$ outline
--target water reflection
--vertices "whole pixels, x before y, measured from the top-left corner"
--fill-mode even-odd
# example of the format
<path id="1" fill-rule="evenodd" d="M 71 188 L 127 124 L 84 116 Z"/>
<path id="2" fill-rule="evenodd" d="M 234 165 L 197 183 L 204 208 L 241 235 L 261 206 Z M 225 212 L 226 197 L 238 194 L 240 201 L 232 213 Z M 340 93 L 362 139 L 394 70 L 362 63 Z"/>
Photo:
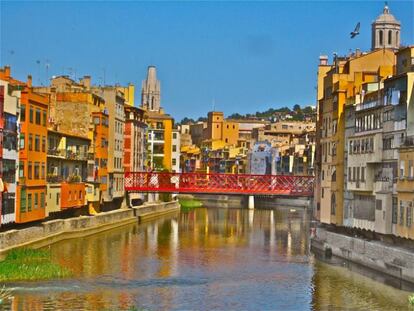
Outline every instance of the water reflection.
<path id="1" fill-rule="evenodd" d="M 209 208 L 182 213 L 140 225 L 135 224 L 82 239 L 63 241 L 50 246 L 53 258 L 74 271 L 74 278 L 70 280 L 11 285 L 16 287 L 14 302 L 6 307 L 12 310 L 124 310 L 134 306 L 151 310 L 187 309 L 208 310 L 215 309 L 224 310 L 245 309 L 256 310 L 388 310 L 406 307 L 405 300 L 408 294 L 366 279 L 343 268 L 326 265 L 314 260 L 309 253 L 309 217 L 304 211 L 276 210 L 218 209 Z"/>

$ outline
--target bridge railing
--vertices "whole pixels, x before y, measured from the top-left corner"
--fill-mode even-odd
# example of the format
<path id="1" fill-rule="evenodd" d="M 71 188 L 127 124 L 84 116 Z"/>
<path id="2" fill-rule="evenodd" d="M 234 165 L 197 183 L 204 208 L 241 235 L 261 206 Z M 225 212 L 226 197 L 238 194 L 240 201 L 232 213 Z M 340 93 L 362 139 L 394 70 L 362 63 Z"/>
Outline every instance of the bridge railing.
<path id="1" fill-rule="evenodd" d="M 179 173 L 157 172 L 127 172 L 125 175 L 125 191 L 150 192 L 194 193 L 261 194 L 286 195 L 309 196 L 313 195 L 314 176 L 269 175 L 231 174 L 223 174 L 215 173 L 211 174 L 201 173 Z"/>

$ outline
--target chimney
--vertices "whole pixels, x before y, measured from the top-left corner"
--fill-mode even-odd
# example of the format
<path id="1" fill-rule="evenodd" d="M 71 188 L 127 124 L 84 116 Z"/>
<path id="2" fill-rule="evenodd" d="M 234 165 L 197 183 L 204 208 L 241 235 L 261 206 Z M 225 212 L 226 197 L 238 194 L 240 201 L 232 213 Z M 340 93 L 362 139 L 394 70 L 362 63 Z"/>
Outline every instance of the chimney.
<path id="1" fill-rule="evenodd" d="M 358 47 L 355 52 L 355 56 L 358 57 L 362 55 L 360 54 L 362 54 L 360 49 Z"/>
<path id="2" fill-rule="evenodd" d="M 4 68 L 5 78 L 9 78 L 11 73 L 11 71 L 10 66 L 5 66 Z"/>
<path id="3" fill-rule="evenodd" d="M 325 55 L 321 55 L 319 58 L 319 64 L 320 66 L 324 66 L 328 65 L 328 56 Z"/>
<path id="4" fill-rule="evenodd" d="M 27 79 L 27 83 L 26 83 L 29 88 L 33 87 L 32 86 L 32 76 L 30 75 L 28 75 Z"/>
<path id="5" fill-rule="evenodd" d="M 88 90 L 90 90 L 91 84 L 91 76 L 87 75 L 89 76 L 85 76 L 80 80 L 82 81 L 80 81 L 83 86 Z"/>

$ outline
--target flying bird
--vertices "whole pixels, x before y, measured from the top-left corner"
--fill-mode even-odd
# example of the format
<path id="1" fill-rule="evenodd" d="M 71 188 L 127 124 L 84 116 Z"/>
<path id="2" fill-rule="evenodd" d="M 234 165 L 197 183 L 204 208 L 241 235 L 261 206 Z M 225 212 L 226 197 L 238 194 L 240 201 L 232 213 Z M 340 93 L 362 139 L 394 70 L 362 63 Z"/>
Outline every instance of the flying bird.
<path id="1" fill-rule="evenodd" d="M 360 26 L 360 22 L 359 21 L 355 27 L 354 31 L 353 31 L 350 33 L 351 37 L 351 39 L 358 35 L 359 33 Z"/>

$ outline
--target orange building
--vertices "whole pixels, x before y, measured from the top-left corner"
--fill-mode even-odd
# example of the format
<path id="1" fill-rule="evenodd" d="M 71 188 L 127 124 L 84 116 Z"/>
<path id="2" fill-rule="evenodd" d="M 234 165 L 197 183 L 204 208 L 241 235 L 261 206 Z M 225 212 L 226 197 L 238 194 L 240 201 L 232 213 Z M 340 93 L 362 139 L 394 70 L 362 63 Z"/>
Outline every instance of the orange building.
<path id="1" fill-rule="evenodd" d="M 45 218 L 46 186 L 46 164 L 47 152 L 46 148 L 49 96 L 45 95 L 41 95 L 33 92 L 31 77 L 29 75 L 28 80 L 21 93 L 20 121 L 19 158 L 19 182 L 16 193 L 16 223 L 24 223 L 39 220 Z"/>
<path id="2" fill-rule="evenodd" d="M 100 183 L 100 188 L 103 192 L 107 190 L 107 181 L 108 173 L 107 171 L 108 153 L 109 123 L 108 115 L 104 112 L 92 112 L 94 127 L 94 143 L 95 165 L 94 180 Z"/>

